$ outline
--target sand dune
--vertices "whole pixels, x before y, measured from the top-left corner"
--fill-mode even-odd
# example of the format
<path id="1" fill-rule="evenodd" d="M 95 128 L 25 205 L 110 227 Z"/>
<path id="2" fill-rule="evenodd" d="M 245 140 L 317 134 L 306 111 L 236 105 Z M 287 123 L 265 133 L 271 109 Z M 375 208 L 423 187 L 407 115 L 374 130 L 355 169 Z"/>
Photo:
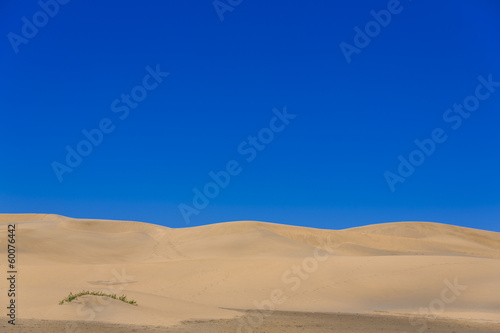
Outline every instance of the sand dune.
<path id="1" fill-rule="evenodd" d="M 174 229 L 138 222 L 72 219 L 56 215 L 34 214 L 0 215 L 0 248 L 7 248 L 7 223 L 17 224 L 16 243 L 18 254 L 18 319 L 89 320 L 96 322 L 169 326 L 188 319 L 228 319 L 241 316 L 241 312 L 230 309 L 258 309 L 308 312 L 411 315 L 415 329 L 424 325 L 424 321 L 437 317 L 500 323 L 500 233 L 490 232 L 434 223 L 414 222 L 389 223 L 342 230 L 322 230 L 251 221 L 223 223 L 192 228 Z M 84 296 L 70 303 L 58 304 L 67 294 L 85 289 L 123 294 L 137 301 L 137 306 L 96 296 Z M 1 285 L 0 304 L 7 304 L 6 282 Z"/>

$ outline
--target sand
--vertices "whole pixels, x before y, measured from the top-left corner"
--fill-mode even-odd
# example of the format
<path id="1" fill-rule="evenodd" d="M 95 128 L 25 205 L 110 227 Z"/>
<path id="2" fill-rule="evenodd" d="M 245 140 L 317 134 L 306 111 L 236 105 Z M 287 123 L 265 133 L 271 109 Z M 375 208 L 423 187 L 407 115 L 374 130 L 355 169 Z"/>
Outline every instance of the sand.
<path id="1" fill-rule="evenodd" d="M 142 326 L 153 332 L 283 332 L 422 332 L 500 332 L 500 233 L 490 232 L 435 223 L 417 222 L 387 223 L 343 230 L 324 230 L 248 221 L 223 223 L 191 228 L 173 229 L 139 222 L 73 219 L 55 215 L 33 214 L 1 214 L 0 219 L 0 249 L 7 249 L 7 224 L 16 222 L 17 277 L 16 328 L 8 325 L 6 315 L 0 317 L 1 332 L 35 332 L 31 327 L 41 327 L 36 332 L 122 332 L 143 331 Z M 63 305 L 57 304 L 70 293 L 84 290 L 123 294 L 137 302 L 137 306 L 100 296 L 84 296 Z M 0 306 L 7 306 L 7 280 L 1 279 Z M 7 250 L 0 252 L 0 269 L 6 272 Z"/>
<path id="2" fill-rule="evenodd" d="M 409 322 L 409 318 L 404 316 L 346 314 L 331 314 L 299 312 L 290 312 L 274 311 L 265 315 L 266 319 L 254 332 L 278 333 L 287 332 L 318 333 L 334 332 L 339 333 L 402 332 L 419 332 L 420 327 L 414 327 Z M 73 322 L 62 321 L 26 319 L 13 328 L 5 325 L 0 325 L 0 330 L 16 333 L 36 332 L 41 333 L 66 332 L 92 333 L 96 332 L 113 333 L 149 332 L 154 333 L 166 332 L 175 333 L 190 333 L 194 332 L 213 333 L 229 333 L 238 332 L 241 324 L 241 318 L 235 319 L 221 319 L 185 321 L 178 325 L 168 327 L 104 323 L 100 322 L 72 321 Z M 426 325 L 425 332 L 444 333 L 491 333 L 500 331 L 497 323 L 482 323 L 444 319 L 435 319 Z M 247 311 L 243 320 L 255 320 L 261 313 L 254 311 Z"/>

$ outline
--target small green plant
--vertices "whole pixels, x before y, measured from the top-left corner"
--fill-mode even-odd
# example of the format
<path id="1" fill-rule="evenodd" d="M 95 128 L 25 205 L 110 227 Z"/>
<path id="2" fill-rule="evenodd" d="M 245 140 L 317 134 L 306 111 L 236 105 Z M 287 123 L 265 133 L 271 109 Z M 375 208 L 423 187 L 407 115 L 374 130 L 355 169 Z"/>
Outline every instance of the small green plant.
<path id="1" fill-rule="evenodd" d="M 85 290 L 79 293 L 75 294 L 71 293 L 65 298 L 59 302 L 59 305 L 61 305 L 65 302 L 69 303 L 78 297 L 88 295 L 99 296 L 103 296 L 108 297 L 113 299 L 117 299 L 126 303 L 134 305 L 137 305 L 137 302 L 134 300 L 128 300 L 126 295 L 122 295 L 117 298 L 116 294 L 108 294 L 98 291 L 85 291 Z"/>

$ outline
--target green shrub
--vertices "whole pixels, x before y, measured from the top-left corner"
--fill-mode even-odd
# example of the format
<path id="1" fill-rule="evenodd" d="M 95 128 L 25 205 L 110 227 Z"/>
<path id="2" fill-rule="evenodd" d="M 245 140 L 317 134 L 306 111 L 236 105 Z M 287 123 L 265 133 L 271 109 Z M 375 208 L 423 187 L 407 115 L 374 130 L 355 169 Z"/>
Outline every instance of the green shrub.
<path id="1" fill-rule="evenodd" d="M 113 299 L 117 299 L 126 303 L 134 305 L 138 305 L 137 304 L 135 300 L 128 300 L 126 295 L 122 295 L 117 298 L 116 294 L 108 294 L 98 291 L 83 291 L 77 294 L 73 294 L 72 292 L 65 298 L 58 303 L 61 305 L 65 302 L 69 303 L 78 297 L 87 295 L 100 296 L 108 297 Z"/>

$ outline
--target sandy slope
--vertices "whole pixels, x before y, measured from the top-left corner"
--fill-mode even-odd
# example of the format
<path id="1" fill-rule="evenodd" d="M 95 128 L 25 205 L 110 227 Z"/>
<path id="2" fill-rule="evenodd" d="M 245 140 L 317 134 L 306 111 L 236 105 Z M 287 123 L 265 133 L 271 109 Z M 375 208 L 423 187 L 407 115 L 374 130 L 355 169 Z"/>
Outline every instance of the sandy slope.
<path id="1" fill-rule="evenodd" d="M 287 311 L 416 314 L 412 322 L 417 329 L 434 316 L 500 323 L 500 234 L 434 223 L 413 222 L 391 223 L 341 230 L 324 230 L 256 222 L 235 222 L 181 229 L 174 229 L 138 222 L 71 219 L 56 215 L 19 214 L 15 215 L 0 215 L 0 249 L 7 249 L 7 223 L 15 222 L 17 227 L 16 240 L 18 263 L 18 320 L 25 318 L 62 320 L 88 320 L 122 324 L 171 325 L 187 319 L 232 318 L 242 313 L 228 309 L 274 309 Z M 137 301 L 138 306 L 94 296 L 86 296 L 64 305 L 57 305 L 70 291 L 77 292 L 84 289 L 124 294 Z M 0 305 L 7 304 L 6 290 L 7 282 L 1 279 Z M 1 269 L 6 271 L 7 252 L 0 252 Z M 243 322 L 254 328 L 255 324 Z"/>

